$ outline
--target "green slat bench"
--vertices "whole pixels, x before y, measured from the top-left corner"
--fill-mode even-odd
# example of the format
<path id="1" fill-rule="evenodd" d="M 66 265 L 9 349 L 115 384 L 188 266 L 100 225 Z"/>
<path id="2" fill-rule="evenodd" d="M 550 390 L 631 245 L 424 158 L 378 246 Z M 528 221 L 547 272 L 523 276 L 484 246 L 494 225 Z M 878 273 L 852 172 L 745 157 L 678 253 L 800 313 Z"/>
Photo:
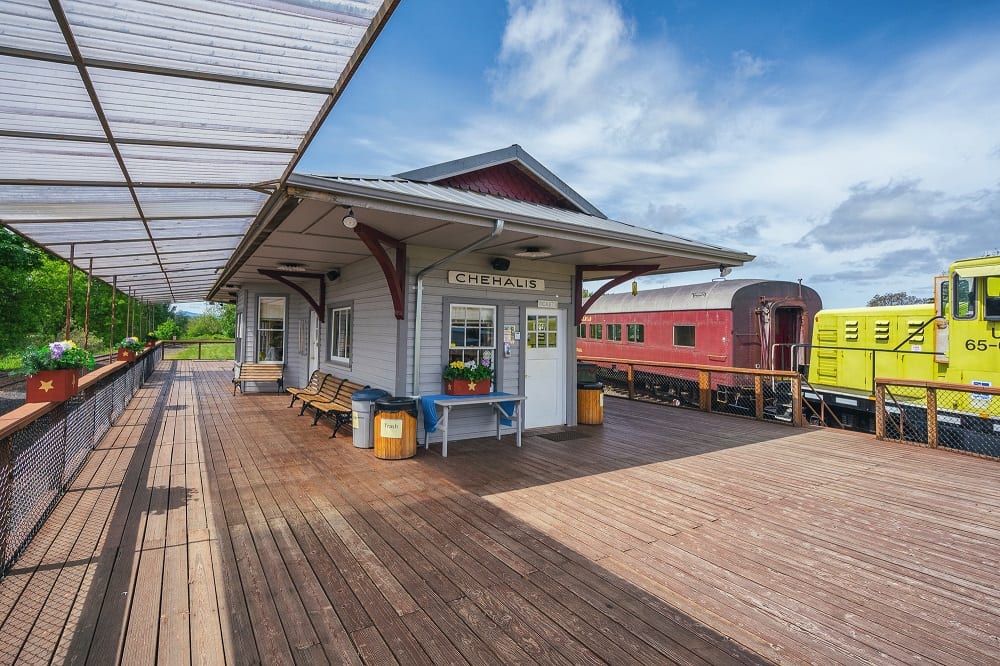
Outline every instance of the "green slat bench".
<path id="1" fill-rule="evenodd" d="M 239 368 L 238 375 L 233 378 L 233 394 L 235 397 L 238 387 L 240 392 L 244 392 L 244 384 L 247 382 L 276 382 L 279 393 L 282 389 L 283 381 L 283 364 L 271 364 L 243 363 Z"/>
<path id="2" fill-rule="evenodd" d="M 292 407 L 297 399 L 306 399 L 318 395 L 324 383 L 330 375 L 317 370 L 312 373 L 309 381 L 305 387 L 288 387 L 285 389 L 291 396 L 291 400 L 288 408 Z"/>
<path id="3" fill-rule="evenodd" d="M 316 411 L 312 425 L 316 425 L 321 415 L 334 420 L 335 426 L 329 438 L 335 437 L 341 426 L 350 422 L 352 417 L 352 399 L 355 392 L 369 387 L 350 381 L 345 381 L 334 399 L 329 401 L 311 401 L 308 406 Z"/>

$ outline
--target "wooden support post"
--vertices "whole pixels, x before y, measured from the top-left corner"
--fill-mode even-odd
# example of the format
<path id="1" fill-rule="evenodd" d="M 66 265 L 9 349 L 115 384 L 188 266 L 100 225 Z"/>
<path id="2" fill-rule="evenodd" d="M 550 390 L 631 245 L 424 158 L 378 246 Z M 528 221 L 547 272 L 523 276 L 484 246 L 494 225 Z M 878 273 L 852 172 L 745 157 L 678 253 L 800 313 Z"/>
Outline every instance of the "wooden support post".
<path id="1" fill-rule="evenodd" d="M 126 317 L 126 326 L 127 336 L 133 335 L 132 322 L 132 309 L 131 288 L 129 288 L 126 297 L 127 312 Z"/>
<path id="2" fill-rule="evenodd" d="M 92 282 L 93 258 L 90 258 L 87 276 L 87 287 L 85 305 L 84 338 L 84 349 L 87 350 L 89 345 L 89 323 L 90 307 Z"/>
<path id="3" fill-rule="evenodd" d="M 628 396 L 630 400 L 634 400 L 636 395 L 635 391 L 634 378 L 634 366 L 630 363 L 627 368 L 627 374 Z"/>
<path id="4" fill-rule="evenodd" d="M 927 387 L 926 392 L 926 399 L 927 437 L 928 445 L 933 448 L 938 448 L 937 389 L 932 387 Z"/>
<path id="5" fill-rule="evenodd" d="M 69 340 L 71 328 L 72 304 L 73 279 L 75 244 L 70 244 L 70 257 L 68 267 L 68 280 L 65 323 L 65 328 L 64 339 Z"/>
<path id="6" fill-rule="evenodd" d="M 760 375 L 753 375 L 754 385 L 755 407 L 755 415 L 758 420 L 763 420 L 764 414 L 763 377 Z"/>
<path id="7" fill-rule="evenodd" d="M 712 407 L 711 400 L 711 372 L 706 370 L 698 370 L 699 396 L 699 405 L 701 410 L 707 412 L 711 412 Z"/>
<path id="8" fill-rule="evenodd" d="M 109 349 L 114 349 L 116 344 L 114 334 L 116 310 L 117 293 L 117 275 L 114 275 L 112 279 L 111 306 L 110 328 L 109 339 Z M 109 353 L 109 364 L 111 360 L 110 351 Z"/>
<path id="9" fill-rule="evenodd" d="M 875 417 L 875 433 L 878 440 L 885 440 L 885 385 L 876 382 L 875 389 L 875 396 L 876 400 L 875 409 L 876 412 Z"/>
<path id="10" fill-rule="evenodd" d="M 792 378 L 791 394 L 792 400 L 792 425 L 800 428 L 803 424 L 803 416 L 801 376 L 797 375 Z"/>

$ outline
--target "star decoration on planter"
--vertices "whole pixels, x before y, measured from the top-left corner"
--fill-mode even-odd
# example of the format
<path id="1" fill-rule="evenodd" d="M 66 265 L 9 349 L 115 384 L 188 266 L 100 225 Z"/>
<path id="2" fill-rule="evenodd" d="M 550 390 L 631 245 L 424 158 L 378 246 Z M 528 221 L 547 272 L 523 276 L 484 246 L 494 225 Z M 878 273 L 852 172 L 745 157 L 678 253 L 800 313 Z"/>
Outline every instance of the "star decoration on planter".
<path id="1" fill-rule="evenodd" d="M 47 393 L 49 391 L 54 389 L 54 380 L 49 380 L 47 381 L 40 381 L 39 390 Z"/>
<path id="2" fill-rule="evenodd" d="M 470 391 L 475 391 L 476 387 L 476 382 L 469 379 L 468 383 L 468 387 Z"/>

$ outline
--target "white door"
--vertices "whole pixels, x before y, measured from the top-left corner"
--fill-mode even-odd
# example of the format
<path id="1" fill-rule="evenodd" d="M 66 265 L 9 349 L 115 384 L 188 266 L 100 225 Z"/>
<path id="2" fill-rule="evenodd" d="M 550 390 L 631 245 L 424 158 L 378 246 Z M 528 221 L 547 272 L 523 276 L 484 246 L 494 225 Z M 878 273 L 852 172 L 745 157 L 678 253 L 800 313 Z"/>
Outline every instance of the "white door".
<path id="1" fill-rule="evenodd" d="M 530 428 L 566 424 L 566 394 L 565 377 L 566 347 L 565 314 L 563 310 L 528 308 L 527 313 L 525 371 L 525 427 Z"/>
<path id="2" fill-rule="evenodd" d="M 320 351 L 320 335 L 321 331 L 319 318 L 315 310 L 310 309 L 308 352 L 308 376 L 311 377 L 313 372 L 319 369 Z"/>

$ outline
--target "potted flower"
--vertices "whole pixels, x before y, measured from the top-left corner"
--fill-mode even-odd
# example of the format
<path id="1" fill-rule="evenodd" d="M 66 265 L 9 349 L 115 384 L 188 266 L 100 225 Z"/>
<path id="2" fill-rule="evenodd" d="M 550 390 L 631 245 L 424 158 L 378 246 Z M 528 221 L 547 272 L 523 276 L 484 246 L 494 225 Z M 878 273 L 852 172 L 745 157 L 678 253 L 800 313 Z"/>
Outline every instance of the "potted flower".
<path id="1" fill-rule="evenodd" d="M 472 395 L 489 394 L 493 373 L 489 359 L 483 359 L 482 364 L 475 361 L 453 361 L 444 368 L 443 375 L 445 382 L 445 393 L 449 395 Z"/>
<path id="2" fill-rule="evenodd" d="M 130 336 L 123 339 L 117 346 L 117 361 L 134 361 L 137 354 L 143 350 L 143 345 L 137 337 Z"/>
<path id="3" fill-rule="evenodd" d="M 40 347 L 31 347 L 22 352 L 22 373 L 28 375 L 26 383 L 26 402 L 54 402 L 67 400 L 78 392 L 78 381 L 81 370 L 94 368 L 94 357 L 87 351 L 79 348 L 72 340 L 64 340 Z"/>
<path id="4" fill-rule="evenodd" d="M 154 332 L 148 332 L 145 337 L 145 348 L 152 348 L 157 343 L 158 339 Z"/>

